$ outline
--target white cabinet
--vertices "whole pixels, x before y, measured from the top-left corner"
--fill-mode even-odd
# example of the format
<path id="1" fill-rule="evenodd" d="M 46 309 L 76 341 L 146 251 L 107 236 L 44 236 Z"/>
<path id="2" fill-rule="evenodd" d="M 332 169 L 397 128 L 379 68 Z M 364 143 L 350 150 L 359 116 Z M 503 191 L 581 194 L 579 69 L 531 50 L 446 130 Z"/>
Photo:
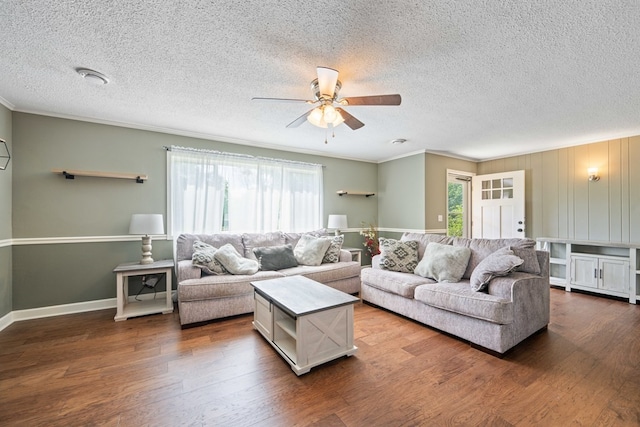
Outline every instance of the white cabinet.
<path id="1" fill-rule="evenodd" d="M 621 297 L 628 298 L 630 303 L 635 304 L 640 297 L 640 244 L 628 243 L 585 241 L 550 238 L 537 238 L 538 249 L 548 251 L 550 255 L 550 284 L 563 287 L 568 291 L 575 289 Z"/>
<path id="2" fill-rule="evenodd" d="M 628 258 L 621 258 L 590 255 L 583 254 L 581 255 L 572 255 L 570 263 L 571 267 L 571 279 L 570 283 L 572 288 L 586 288 L 595 292 L 602 291 L 608 294 L 625 297 L 629 297 L 629 262 Z"/>

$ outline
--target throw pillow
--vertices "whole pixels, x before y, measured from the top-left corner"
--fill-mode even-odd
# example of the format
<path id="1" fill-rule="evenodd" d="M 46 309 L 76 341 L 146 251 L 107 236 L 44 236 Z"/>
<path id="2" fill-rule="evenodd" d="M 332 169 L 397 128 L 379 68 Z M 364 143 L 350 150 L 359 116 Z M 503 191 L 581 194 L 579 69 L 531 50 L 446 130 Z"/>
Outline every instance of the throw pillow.
<path id="1" fill-rule="evenodd" d="M 338 236 L 330 237 L 325 237 L 330 241 L 330 245 L 325 253 L 321 263 L 335 263 L 339 262 L 340 258 L 340 253 L 344 239 L 343 234 Z"/>
<path id="2" fill-rule="evenodd" d="M 413 273 L 418 263 L 418 241 L 402 241 L 394 239 L 384 238 L 379 238 L 380 262 L 380 267 L 392 271 Z"/>
<path id="3" fill-rule="evenodd" d="M 524 240 L 524 241 L 511 245 L 510 248 L 514 253 L 518 257 L 525 261 L 516 270 L 533 274 L 539 275 L 541 271 L 537 256 L 535 245 L 535 241 L 531 240 Z"/>
<path id="4" fill-rule="evenodd" d="M 259 265 L 256 260 L 252 260 L 242 257 L 234 247 L 230 244 L 225 244 L 216 251 L 214 257 L 217 261 L 221 263 L 228 272 L 235 275 L 254 275 L 259 269 Z"/>
<path id="5" fill-rule="evenodd" d="M 482 291 L 486 290 L 490 281 L 495 277 L 508 275 L 524 262 L 522 259 L 514 255 L 513 251 L 507 247 L 496 251 L 481 261 L 476 267 L 471 274 L 470 283 L 472 290 L 477 291 Z"/>
<path id="6" fill-rule="evenodd" d="M 257 260 L 252 249 L 259 247 L 280 246 L 286 243 L 284 234 L 279 231 L 274 232 L 258 233 L 246 233 L 242 234 L 242 241 L 244 248 L 243 256 L 249 259 Z"/>
<path id="7" fill-rule="evenodd" d="M 196 240 L 193 245 L 193 250 L 192 261 L 193 265 L 201 269 L 203 273 L 216 275 L 223 274 L 227 274 L 226 269 L 215 258 L 215 253 L 217 252 L 217 248 L 206 243 Z"/>
<path id="8" fill-rule="evenodd" d="M 434 279 L 438 282 L 447 282 L 454 283 L 460 281 L 467 267 L 471 252 L 470 248 L 462 247 L 456 247 L 444 244 L 430 242 L 427 246 L 423 257 L 415 269 L 414 273 L 423 277 Z"/>
<path id="9" fill-rule="evenodd" d="M 270 270 L 279 270 L 287 268 L 296 267 L 298 264 L 293 252 L 293 247 L 289 244 L 285 244 L 287 245 L 254 248 L 253 251 L 260 264 L 260 269 L 265 271 Z"/>
<path id="10" fill-rule="evenodd" d="M 331 243 L 330 239 L 314 237 L 306 234 L 301 236 L 294 249 L 294 255 L 298 263 L 298 264 L 315 266 L 320 265 L 327 250 Z"/>

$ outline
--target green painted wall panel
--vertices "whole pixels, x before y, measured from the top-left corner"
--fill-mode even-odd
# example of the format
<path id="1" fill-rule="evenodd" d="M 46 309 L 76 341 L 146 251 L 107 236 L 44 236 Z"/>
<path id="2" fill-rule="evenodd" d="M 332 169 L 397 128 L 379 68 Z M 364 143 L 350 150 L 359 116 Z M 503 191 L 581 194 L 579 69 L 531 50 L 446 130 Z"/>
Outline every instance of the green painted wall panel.
<path id="1" fill-rule="evenodd" d="M 378 165 L 378 226 L 385 228 L 425 229 L 425 167 L 424 154 L 415 155 L 385 162 Z"/>
<path id="2" fill-rule="evenodd" d="M 14 276 L 13 299 L 13 310 L 19 310 L 105 299 L 116 297 L 116 279 L 113 269 L 120 263 L 138 261 L 141 257 L 141 242 L 126 242 L 23 245 L 14 246 L 13 251 Z M 172 258 L 172 242 L 165 241 L 153 241 L 153 256 L 155 260 Z"/>
<path id="3" fill-rule="evenodd" d="M 0 241 L 9 241 L 12 237 L 12 208 L 13 204 L 12 197 L 12 177 L 14 160 L 11 159 L 5 170 L 0 170 Z M 0 319 L 12 311 L 12 253 L 11 248 L 8 244 L 0 248 Z M 13 150 L 12 123 L 12 112 L 0 104 L 0 138 L 6 141 L 11 156 L 14 156 Z"/>

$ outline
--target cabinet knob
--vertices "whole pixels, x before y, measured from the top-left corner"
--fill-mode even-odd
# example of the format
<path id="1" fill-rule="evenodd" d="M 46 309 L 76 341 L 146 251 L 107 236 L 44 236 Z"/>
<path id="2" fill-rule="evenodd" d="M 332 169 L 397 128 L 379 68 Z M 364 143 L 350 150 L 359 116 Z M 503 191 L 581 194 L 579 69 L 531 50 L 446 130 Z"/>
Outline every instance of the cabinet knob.
<path id="1" fill-rule="evenodd" d="M 518 232 L 523 232 L 523 229 L 522 228 L 518 228 L 517 231 Z"/>

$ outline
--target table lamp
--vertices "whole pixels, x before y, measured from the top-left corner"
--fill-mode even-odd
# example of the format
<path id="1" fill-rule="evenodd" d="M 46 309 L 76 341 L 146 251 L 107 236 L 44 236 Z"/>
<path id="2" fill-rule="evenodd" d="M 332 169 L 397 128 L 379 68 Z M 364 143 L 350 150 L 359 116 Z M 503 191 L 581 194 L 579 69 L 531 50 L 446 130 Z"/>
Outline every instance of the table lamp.
<path id="1" fill-rule="evenodd" d="M 335 229 L 335 235 L 338 236 L 340 231 L 340 229 L 344 229 L 348 228 L 347 215 L 339 214 L 330 214 L 328 218 L 328 223 L 327 228 L 331 229 Z"/>
<path id="2" fill-rule="evenodd" d="M 142 235 L 142 259 L 140 260 L 140 264 L 150 264 L 154 262 L 152 255 L 151 235 L 164 234 L 163 217 L 161 214 L 133 214 L 130 221 L 129 234 Z"/>

